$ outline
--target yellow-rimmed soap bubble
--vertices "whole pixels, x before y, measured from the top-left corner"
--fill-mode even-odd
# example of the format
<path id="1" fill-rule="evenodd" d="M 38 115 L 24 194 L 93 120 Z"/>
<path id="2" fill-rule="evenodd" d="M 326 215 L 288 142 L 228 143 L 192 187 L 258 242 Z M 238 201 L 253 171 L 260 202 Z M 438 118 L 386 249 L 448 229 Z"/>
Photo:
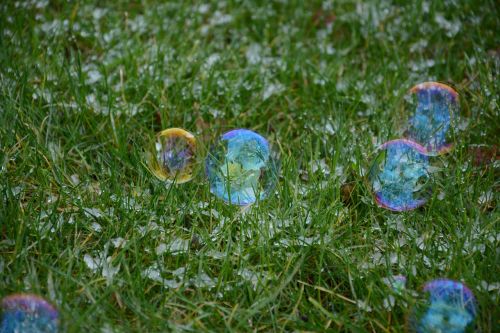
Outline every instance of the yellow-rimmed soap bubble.
<path id="1" fill-rule="evenodd" d="M 445 84 L 434 82 L 425 82 L 417 85 L 410 89 L 411 96 L 416 99 L 416 106 L 412 105 L 412 114 L 408 121 L 408 125 L 407 138 L 412 140 L 422 145 L 427 150 L 427 154 L 433 155 L 437 155 L 445 153 L 451 149 L 452 145 L 448 139 L 453 130 L 452 126 L 457 123 L 458 115 L 458 93 L 453 89 Z"/>
<path id="2" fill-rule="evenodd" d="M 475 331 L 475 320 L 477 316 L 477 306 L 475 298 L 471 290 L 466 286 L 463 283 L 447 279 L 438 279 L 426 283 L 423 287 L 423 300 L 420 300 L 412 309 L 408 318 L 408 328 L 410 332 L 422 333 L 433 332 L 462 333 Z"/>
<path id="3" fill-rule="evenodd" d="M 273 189 L 276 183 L 278 174 L 278 161 L 270 146 L 269 142 L 262 136 L 250 130 L 244 129 L 236 129 L 223 134 L 211 149 L 206 161 L 206 171 L 210 185 L 210 189 L 212 193 L 226 202 L 232 204 L 244 206 L 252 204 L 258 200 L 266 198 Z"/>
<path id="4" fill-rule="evenodd" d="M 15 294 L 5 297 L 1 302 L 2 320 L 0 324 L 0 333 L 18 333 L 22 332 L 39 333 L 54 333 L 58 332 L 59 317 L 56 308 L 43 299 L 35 295 L 27 294 Z"/>
<path id="5" fill-rule="evenodd" d="M 169 182 L 184 183 L 192 179 L 196 163 L 196 140 L 193 134 L 181 128 L 169 128 L 158 133 L 154 148 L 154 157 L 151 153 L 149 156 L 149 166 L 154 175 L 161 180 Z"/>
<path id="6" fill-rule="evenodd" d="M 381 207 L 394 211 L 405 211 L 414 209 L 425 204 L 429 197 L 430 193 L 430 171 L 428 157 L 424 148 L 420 145 L 412 141 L 404 139 L 399 139 L 386 142 L 381 146 L 377 155 L 371 166 L 369 177 L 376 203 Z"/>

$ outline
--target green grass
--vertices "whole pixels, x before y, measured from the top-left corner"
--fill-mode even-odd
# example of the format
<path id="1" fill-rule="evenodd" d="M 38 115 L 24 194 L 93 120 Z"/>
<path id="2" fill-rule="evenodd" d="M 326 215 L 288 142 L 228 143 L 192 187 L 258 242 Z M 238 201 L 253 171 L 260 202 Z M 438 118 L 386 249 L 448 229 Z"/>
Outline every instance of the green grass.
<path id="1" fill-rule="evenodd" d="M 38 293 L 59 307 L 65 332 L 267 331 L 402 332 L 413 294 L 424 282 L 441 276 L 463 281 L 475 292 L 479 307 L 478 328 L 483 332 L 500 330 L 499 263 L 500 224 L 498 211 L 499 163 L 472 163 L 478 153 L 473 145 L 497 146 L 500 127 L 498 101 L 500 15 L 495 1 L 340 1 L 323 5 L 316 1 L 248 1 L 216 1 L 206 5 L 185 2 L 111 1 L 103 8 L 90 2 L 43 1 L 1 2 L 0 11 L 0 297 L 17 292 Z M 439 176 L 433 197 L 424 208 L 398 214 L 377 208 L 364 179 L 378 144 L 399 137 L 403 96 L 413 84 L 432 79 L 454 85 L 461 97 L 461 131 L 457 134 L 455 150 L 435 161 L 446 168 Z M 212 196 L 201 167 L 193 182 L 171 187 L 156 180 L 145 167 L 144 149 L 158 130 L 170 127 L 182 127 L 196 134 L 207 148 L 222 132 L 234 128 L 250 128 L 268 137 L 280 153 L 282 167 L 276 194 L 243 213 Z M 408 275 L 408 291 L 402 296 L 394 295 L 382 280 L 392 274 Z M 104 273 L 109 265 L 119 270 L 111 277 L 103 275 L 103 268 L 90 269 L 84 258 L 104 258 Z M 383 306 L 390 294 L 397 299 L 392 310 Z M 323 160 L 328 167 L 314 171 L 314 165 Z"/>

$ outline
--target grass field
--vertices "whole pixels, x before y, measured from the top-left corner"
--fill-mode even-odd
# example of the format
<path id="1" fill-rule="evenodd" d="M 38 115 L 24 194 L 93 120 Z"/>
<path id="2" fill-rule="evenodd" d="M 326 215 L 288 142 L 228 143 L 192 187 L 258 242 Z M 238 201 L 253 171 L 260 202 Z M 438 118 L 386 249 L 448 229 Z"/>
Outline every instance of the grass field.
<path id="1" fill-rule="evenodd" d="M 403 332 L 407 314 L 418 288 L 426 281 L 443 276 L 465 282 L 476 295 L 479 308 L 478 329 L 482 332 L 500 331 L 500 216 L 497 209 L 500 170 L 496 154 L 499 132 L 500 12 L 496 1 L 275 1 L 214 1 L 210 3 L 134 1 L 86 2 L 36 0 L 28 1 L 1 1 L 0 13 L 0 297 L 19 292 L 38 293 L 59 307 L 63 332 L 289 332 L 294 331 Z M 365 178 L 377 145 L 401 136 L 402 100 L 409 88 L 422 81 L 441 81 L 454 87 L 460 95 L 461 113 L 454 151 L 435 160 L 443 169 L 436 178 L 436 187 L 428 204 L 411 212 L 395 213 L 376 207 Z M 167 127 L 182 127 L 194 133 L 206 148 L 227 129 L 248 128 L 267 136 L 281 156 L 281 176 L 274 194 L 243 213 L 210 194 L 201 156 L 198 175 L 189 183 L 172 187 L 159 181 L 147 170 L 144 150 L 157 132 Z M 408 276 L 407 291 L 397 296 L 383 281 L 395 273 Z"/>

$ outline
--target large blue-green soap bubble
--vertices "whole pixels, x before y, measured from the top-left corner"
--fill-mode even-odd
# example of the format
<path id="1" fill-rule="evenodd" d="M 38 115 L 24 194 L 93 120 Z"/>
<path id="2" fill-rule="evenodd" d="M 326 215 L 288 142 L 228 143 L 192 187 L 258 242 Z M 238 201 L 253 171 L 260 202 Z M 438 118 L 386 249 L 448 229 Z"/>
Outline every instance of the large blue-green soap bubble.
<path id="1" fill-rule="evenodd" d="M 477 306 L 475 298 L 471 290 L 461 282 L 445 279 L 438 279 L 426 283 L 423 287 L 424 300 L 416 304 L 409 315 L 408 322 L 408 327 L 410 332 L 424 333 L 431 332 L 463 333 L 468 332 L 474 332 L 475 328 L 475 320 L 477 316 Z"/>
<path id="2" fill-rule="evenodd" d="M 403 139 L 389 141 L 382 145 L 371 167 L 369 177 L 376 203 L 381 207 L 394 211 L 408 211 L 424 205 L 427 201 L 431 193 L 431 183 L 429 163 L 425 148 L 418 144 L 412 141 Z"/>
<path id="3" fill-rule="evenodd" d="M 410 92 L 416 100 L 416 105 L 411 116 L 408 121 L 408 130 L 407 134 L 408 138 L 421 144 L 426 150 L 428 155 L 439 155 L 447 152 L 452 148 L 452 144 L 448 140 L 453 130 L 453 125 L 456 125 L 458 117 L 458 93 L 452 88 L 444 84 L 436 82 L 425 82 L 417 85 L 410 89 Z"/>
<path id="4" fill-rule="evenodd" d="M 43 299 L 35 295 L 25 294 L 15 294 L 5 297 L 1 302 L 2 320 L 0 324 L 0 333 L 18 333 L 22 332 L 39 333 L 54 333 L 58 332 L 58 325 L 59 323 L 57 310 L 49 303 Z"/>
<path id="5" fill-rule="evenodd" d="M 269 142 L 262 136 L 250 130 L 244 129 L 236 129 L 223 134 L 209 152 L 206 161 L 206 171 L 210 185 L 211 192 L 228 203 L 238 205 L 245 206 L 266 198 L 274 188 L 278 177 L 278 161 L 270 146 Z"/>

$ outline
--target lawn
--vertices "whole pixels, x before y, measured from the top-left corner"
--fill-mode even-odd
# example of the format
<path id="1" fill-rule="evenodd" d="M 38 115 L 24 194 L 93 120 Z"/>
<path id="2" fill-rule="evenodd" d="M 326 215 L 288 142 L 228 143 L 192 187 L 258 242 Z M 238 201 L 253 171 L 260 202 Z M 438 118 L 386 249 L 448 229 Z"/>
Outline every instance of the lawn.
<path id="1" fill-rule="evenodd" d="M 477 328 L 480 332 L 500 332 L 500 215 L 497 208 L 500 177 L 498 153 L 499 133 L 500 12 L 496 1 L 270 1 L 156 2 L 155 1 L 1 1 L 0 14 L 0 298 L 17 292 L 36 293 L 59 308 L 63 332 L 290 332 L 294 331 L 401 332 L 419 289 L 426 281 L 444 277 L 464 282 L 475 294 L 479 310 Z M 395 214 L 376 205 L 366 178 L 378 145 L 402 136 L 401 125 L 407 113 L 404 96 L 413 85 L 426 81 L 439 81 L 453 86 L 460 95 L 460 120 L 455 125 L 455 149 L 432 160 L 437 169 L 432 197 L 424 207 Z M 248 128 L 268 138 L 280 156 L 281 172 L 277 185 L 270 197 L 245 210 L 227 204 L 211 194 L 203 163 L 208 149 L 222 133 L 235 128 Z M 197 173 L 190 183 L 169 185 L 155 178 L 148 169 L 146 154 L 156 133 L 168 127 L 181 127 L 195 134 L 201 147 Z M 385 282 L 391 275 L 406 275 L 408 288 L 398 295 Z"/>

